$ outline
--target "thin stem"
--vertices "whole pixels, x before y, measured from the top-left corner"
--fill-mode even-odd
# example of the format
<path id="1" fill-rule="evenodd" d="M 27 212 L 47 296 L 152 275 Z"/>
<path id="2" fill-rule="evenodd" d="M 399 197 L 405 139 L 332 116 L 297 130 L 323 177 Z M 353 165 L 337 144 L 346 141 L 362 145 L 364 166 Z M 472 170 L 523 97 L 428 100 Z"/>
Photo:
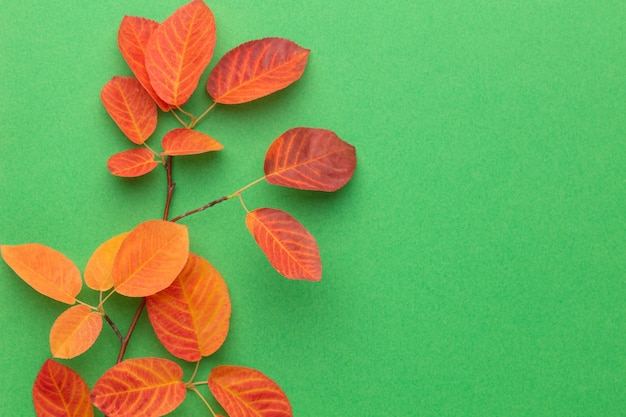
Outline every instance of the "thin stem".
<path id="1" fill-rule="evenodd" d="M 167 220 L 169 215 L 169 211 L 174 190 L 176 185 L 173 181 L 172 170 L 173 156 L 168 156 L 165 164 L 167 175 L 167 193 L 164 211 L 163 220 Z"/>
<path id="2" fill-rule="evenodd" d="M 183 218 L 191 215 L 205 210 L 217 204 L 232 198 L 233 197 L 225 196 L 210 202 L 201 207 L 198 208 L 187 212 L 175 217 L 172 219 L 170 221 L 175 223 Z"/>
<path id="3" fill-rule="evenodd" d="M 237 194 L 239 198 L 240 202 L 242 206 L 246 212 L 247 213 L 249 213 L 249 211 L 244 202 L 242 196 L 240 192 L 239 194 Z"/>
<path id="4" fill-rule="evenodd" d="M 188 383 L 186 384 L 189 386 L 193 385 L 193 380 L 194 380 L 199 368 L 200 362 L 200 360 L 199 359 L 196 363 L 194 370 L 190 379 Z"/>
<path id="5" fill-rule="evenodd" d="M 181 117 L 177 114 L 173 108 L 170 111 L 179 122 L 182 125 L 186 128 L 190 127 L 189 126 L 186 122 L 183 121 Z M 179 109 L 180 111 L 180 108 Z"/>
<path id="6" fill-rule="evenodd" d="M 200 392 L 194 387 L 188 387 L 188 389 L 196 393 L 212 414 L 215 417 L 217 416 L 215 412 L 212 408 L 208 402 Z"/>
<path id="7" fill-rule="evenodd" d="M 265 180 L 266 176 L 264 176 L 254 181 L 240 189 L 234 193 L 228 196 L 228 198 L 233 198 L 240 195 L 243 192 L 249 188 L 264 180 Z"/>
<path id="8" fill-rule="evenodd" d="M 107 314 L 103 314 L 103 316 L 104 318 L 113 330 L 120 341 L 122 343 L 124 343 L 124 337 L 119 330 L 115 324 L 110 318 Z"/>
<path id="9" fill-rule="evenodd" d="M 146 148 L 151 152 L 158 158 L 161 160 L 161 163 L 165 164 L 165 161 L 163 156 L 151 148 L 148 144 L 144 142 L 143 145 Z"/>
<path id="10" fill-rule="evenodd" d="M 194 119 L 194 121 L 190 124 L 190 128 L 192 128 L 196 126 L 198 122 L 206 116 L 217 104 L 217 102 L 213 102 L 200 116 Z"/>
<path id="11" fill-rule="evenodd" d="M 132 335 L 146 303 L 146 299 L 143 297 L 137 309 L 127 333 L 125 338 L 123 338 L 121 347 L 118 356 L 116 363 L 120 363 L 123 359 L 129 342 Z"/>
<path id="12" fill-rule="evenodd" d="M 180 107 L 179 106 L 177 107 L 178 111 L 179 111 L 185 115 L 190 118 L 190 123 L 186 125 L 184 127 L 191 128 L 195 125 L 196 121 L 196 119 L 192 113 L 186 111 Z"/>

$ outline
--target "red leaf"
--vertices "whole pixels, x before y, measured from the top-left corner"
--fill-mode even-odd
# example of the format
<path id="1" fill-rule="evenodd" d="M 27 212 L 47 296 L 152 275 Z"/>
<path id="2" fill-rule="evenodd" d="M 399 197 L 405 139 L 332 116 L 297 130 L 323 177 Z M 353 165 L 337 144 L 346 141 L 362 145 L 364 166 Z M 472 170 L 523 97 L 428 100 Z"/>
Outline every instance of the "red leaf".
<path id="1" fill-rule="evenodd" d="M 113 262 L 121 244 L 128 234 L 127 232 L 113 237 L 102 244 L 96 249 L 88 261 L 84 273 L 85 282 L 89 288 L 99 291 L 108 291 L 113 285 L 113 281 L 111 277 L 111 273 Z"/>
<path id="2" fill-rule="evenodd" d="M 114 175 L 122 177 L 137 177 L 150 172 L 160 163 L 154 160 L 154 154 L 149 150 L 145 148 L 133 148 L 113 155 L 108 160 L 107 165 L 109 172 Z"/>
<path id="3" fill-rule="evenodd" d="M 178 128 L 166 133 L 162 141 L 162 146 L 164 150 L 163 155 L 191 155 L 220 150 L 224 148 L 218 141 L 205 134 L 192 129 L 182 128 Z"/>
<path id="4" fill-rule="evenodd" d="M 145 48 L 146 62 L 146 68 L 150 78 L 150 82 L 156 92 L 165 102 L 175 106 L 179 106 L 185 103 L 193 93 L 204 70 L 210 61 L 214 51 L 216 32 L 214 17 L 211 11 L 202 0 L 194 0 L 178 9 L 155 30 Z"/>
<path id="5" fill-rule="evenodd" d="M 246 219 L 246 225 L 257 243 L 266 256 L 273 267 L 282 275 L 288 278 L 315 281 L 321 280 L 322 269 L 319 250 L 314 238 L 297 220 L 287 213 L 273 208 L 260 208 L 247 213 Z"/>
<path id="6" fill-rule="evenodd" d="M 145 63 L 145 48 L 153 32 L 160 25 L 156 21 L 140 17 L 132 16 L 125 16 L 121 22 L 118 34 L 118 45 L 120 50 L 128 65 L 142 85 L 161 109 L 168 112 L 172 107 L 163 101 L 156 93 L 151 85 Z"/>
<path id="7" fill-rule="evenodd" d="M 148 137 L 153 133 L 156 127 L 158 115 L 157 112 L 157 106 L 148 93 L 137 79 L 133 77 L 127 77 L 115 76 L 101 89 L 101 99 L 107 111 L 126 136 L 133 142 L 137 144 L 143 144 Z"/>
<path id="8" fill-rule="evenodd" d="M 74 304 L 82 286 L 82 281 L 80 272 L 74 263 L 61 253 L 49 247 L 39 244 L 25 244 L 13 246 L 0 245 L 0 252 L 4 260 L 20 278 L 40 293 L 58 301 L 69 304 Z"/>
<path id="9" fill-rule="evenodd" d="M 331 130 L 301 127 L 288 130 L 275 140 L 269 148 L 265 157 L 264 169 L 267 183 L 306 190 L 335 191 L 342 187 L 352 178 L 356 165 L 356 157 L 355 148 L 342 140 Z"/>
<path id="10" fill-rule="evenodd" d="M 207 261 L 199 256 L 190 253 L 188 261 L 183 270 L 169 287 L 147 298 L 147 309 L 150 321 L 160 341 L 171 354 L 179 358 L 192 362 L 198 361 L 204 356 L 212 355 L 222 345 L 228 333 L 231 310 L 231 304 L 226 284 L 217 270 Z"/>
<path id="11" fill-rule="evenodd" d="M 185 383 L 181 381 L 183 373 L 179 365 L 169 360 L 158 358 L 140 358 L 126 360 L 116 365 L 104 373 L 94 385 L 91 395 L 92 403 L 109 417 L 155 417 L 162 416 L 176 409 L 184 400 L 186 393 Z"/>
<path id="12" fill-rule="evenodd" d="M 49 359 L 43 365 L 36 378 L 33 387 L 32 393 L 35 411 L 38 417 L 94 417 L 94 412 L 91 404 L 89 390 L 86 383 L 75 371 L 64 365 L 60 364 L 53 360 Z"/>
<path id="13" fill-rule="evenodd" d="M 150 220 L 140 224 L 132 230 L 122 243 L 112 266 L 112 277 L 116 292 L 131 297 L 146 297 L 164 289 L 170 285 L 186 264 L 189 252 L 189 240 L 187 228 L 181 225 L 161 220 Z"/>
<path id="14" fill-rule="evenodd" d="M 272 380 L 259 371 L 249 368 L 237 366 L 218 366 L 212 370 L 208 379 L 209 388 L 214 396 L 230 417 L 292 417 L 292 408 L 286 395 L 280 387 Z"/>
<path id="15" fill-rule="evenodd" d="M 57 319 L 53 325 L 50 334 L 50 345 L 53 356 L 58 358 L 69 359 L 77 356 L 83 353 L 87 350 L 94 344 L 98 337 L 102 328 L 102 315 L 98 312 L 94 311 L 89 307 L 81 304 L 73 306 L 61 314 Z"/>
<path id="16" fill-rule="evenodd" d="M 210 73 L 207 83 L 207 91 L 216 102 L 226 104 L 237 104 L 247 102 L 270 94 L 286 87 L 300 78 L 305 68 L 310 50 L 301 47 L 290 40 L 279 38 L 266 38 L 247 42 L 233 49 L 223 56 Z"/>

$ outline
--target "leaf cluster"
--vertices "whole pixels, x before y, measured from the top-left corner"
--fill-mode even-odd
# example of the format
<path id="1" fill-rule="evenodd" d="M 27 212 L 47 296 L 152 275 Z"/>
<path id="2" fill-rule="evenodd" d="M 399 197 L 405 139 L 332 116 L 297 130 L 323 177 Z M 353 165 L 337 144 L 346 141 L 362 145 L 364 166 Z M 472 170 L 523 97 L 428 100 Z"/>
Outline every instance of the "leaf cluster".
<path id="1" fill-rule="evenodd" d="M 211 61 L 216 40 L 215 18 L 203 0 L 194 0 L 182 6 L 161 23 L 141 17 L 125 16 L 118 31 L 118 46 L 134 76 L 115 76 L 103 86 L 100 97 L 105 109 L 134 147 L 111 156 L 106 165 L 113 176 L 128 177 L 142 176 L 161 166 L 166 170 L 168 184 L 163 219 L 145 221 L 128 231 L 111 237 L 94 250 L 83 272 L 65 255 L 43 244 L 0 245 L 1 257 L 23 281 L 42 294 L 69 306 L 55 321 L 50 332 L 50 348 L 53 358 L 71 359 L 87 351 L 96 342 L 106 321 L 121 341 L 117 364 L 105 371 L 90 389 L 77 372 L 53 359 L 46 360 L 33 385 L 33 400 L 37 416 L 93 416 L 93 405 L 109 416 L 163 416 L 178 407 L 190 391 L 196 393 L 212 413 L 216 415 L 197 387 L 204 384 L 230 416 L 291 416 L 291 406 L 284 391 L 263 373 L 247 367 L 227 365 L 214 368 L 206 380 L 194 381 L 200 361 L 220 349 L 229 331 L 232 306 L 225 280 L 206 258 L 190 252 L 189 232 L 179 221 L 227 200 L 238 198 L 246 213 L 244 222 L 256 243 L 279 274 L 290 279 L 318 281 L 322 278 L 321 258 L 315 238 L 292 215 L 276 208 L 247 209 L 241 194 L 261 181 L 295 189 L 334 192 L 350 181 L 356 166 L 355 148 L 325 128 L 295 127 L 281 134 L 271 143 L 264 158 L 263 176 L 234 192 L 170 219 L 169 209 L 174 190 L 172 161 L 174 157 L 217 151 L 225 146 L 195 127 L 214 106 L 243 104 L 285 88 L 302 77 L 310 51 L 284 38 L 267 38 L 246 42 L 225 54 L 209 73 L 206 89 L 211 101 L 206 111 L 197 117 L 182 108 L 196 90 L 201 76 Z M 157 338 L 173 357 L 196 364 L 196 370 L 185 383 L 181 366 L 171 360 L 157 357 L 124 359 L 125 350 L 144 305 Z M 107 301 L 114 295 L 141 299 L 129 331 L 124 336 L 107 313 Z M 161 113 L 170 113 L 183 125 L 164 134 L 159 151 L 147 145 L 157 125 Z M 91 305 L 77 298 L 84 284 L 99 295 L 98 305 Z"/>

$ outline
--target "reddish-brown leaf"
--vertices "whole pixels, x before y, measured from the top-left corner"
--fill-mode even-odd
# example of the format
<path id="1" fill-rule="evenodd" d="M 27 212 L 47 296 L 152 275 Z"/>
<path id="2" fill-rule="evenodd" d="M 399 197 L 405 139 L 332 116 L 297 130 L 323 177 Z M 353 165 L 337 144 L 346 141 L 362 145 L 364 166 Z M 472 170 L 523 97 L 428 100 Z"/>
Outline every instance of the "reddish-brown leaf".
<path id="1" fill-rule="evenodd" d="M 181 381 L 183 373 L 179 365 L 169 360 L 158 358 L 138 358 L 123 361 L 105 372 L 95 384 L 92 390 L 91 397 L 93 404 L 109 417 L 157 417 L 162 416 L 176 409 L 184 400 L 186 393 L 185 383 Z"/>
<path id="2" fill-rule="evenodd" d="M 211 355 L 222 345 L 228 333 L 231 310 L 231 304 L 226 284 L 220 274 L 209 262 L 197 255 L 190 253 L 186 266 L 170 286 L 163 290 L 147 298 L 147 309 L 150 320 L 158 338 L 168 351 L 176 357 L 193 362 L 200 360 L 204 356 Z"/>
<path id="3" fill-rule="evenodd" d="M 110 157 L 107 163 L 107 168 L 111 174 L 122 177 L 137 177 L 143 175 L 152 171 L 160 163 L 154 159 L 154 154 L 149 150 L 145 148 L 135 148 L 117 153 Z"/>
<path id="4" fill-rule="evenodd" d="M 192 129 L 182 128 L 177 128 L 165 134 L 162 141 L 163 155 L 191 155 L 214 151 L 218 151 L 223 149 L 223 145 L 208 135 Z"/>
<path id="5" fill-rule="evenodd" d="M 20 278 L 40 293 L 58 301 L 69 304 L 74 304 L 82 286 L 82 281 L 80 272 L 74 263 L 61 253 L 49 247 L 39 244 L 25 244 L 14 246 L 0 245 L 0 251 L 3 259 Z"/>
<path id="6" fill-rule="evenodd" d="M 263 97 L 288 86 L 300 78 L 305 68 L 310 50 L 304 48 L 289 40 L 280 38 L 266 38 L 247 42 L 233 49 L 224 55 L 210 73 L 207 83 L 207 91 L 216 102 L 226 104 L 236 104 L 243 103 Z"/>
<path id="7" fill-rule="evenodd" d="M 142 85 L 157 104 L 163 111 L 169 111 L 172 107 L 161 99 L 156 93 L 151 85 L 145 62 L 145 48 L 152 34 L 160 24 L 154 20 L 133 16 L 125 16 L 121 22 L 118 34 L 118 45 L 120 50 L 128 65 Z"/>
<path id="8" fill-rule="evenodd" d="M 113 237 L 100 245 L 94 252 L 88 261 L 85 268 L 84 275 L 85 282 L 89 288 L 99 291 L 108 291 L 113 285 L 111 273 L 113 262 L 121 244 L 129 232 L 126 232 Z"/>
<path id="9" fill-rule="evenodd" d="M 35 411 L 38 417 L 93 417 L 94 413 L 90 398 L 89 390 L 84 380 L 74 371 L 68 367 L 59 363 L 49 358 L 43 365 L 36 378 L 33 387 L 32 393 Z"/>
<path id="10" fill-rule="evenodd" d="M 275 382 L 259 371 L 250 368 L 238 366 L 218 366 L 212 370 L 208 379 L 209 388 L 214 396 L 230 417 L 292 417 L 292 409 L 286 394 Z"/>
<path id="11" fill-rule="evenodd" d="M 211 11 L 202 0 L 194 0 L 179 8 L 154 31 L 145 48 L 146 68 L 150 78 L 150 82 L 156 92 L 165 102 L 174 106 L 179 106 L 185 103 L 193 93 L 204 70 L 210 61 L 214 51 L 216 32 L 214 17 Z"/>
<path id="12" fill-rule="evenodd" d="M 116 292 L 131 297 L 146 297 L 162 290 L 170 285 L 186 264 L 189 252 L 189 240 L 187 228 L 178 224 L 161 220 L 150 220 L 142 223 L 133 229 L 122 243 L 114 260 L 111 274 Z"/>
<path id="13" fill-rule="evenodd" d="M 321 261 L 318 247 L 314 238 L 305 228 L 302 224 L 286 212 L 271 208 L 260 208 L 247 213 L 246 219 L 246 225 L 257 243 L 268 259 L 271 264 L 279 273 L 287 278 L 314 281 L 321 280 L 322 270 Z"/>
<path id="14" fill-rule="evenodd" d="M 75 357 L 83 353 L 87 350 L 94 344 L 98 337 L 102 328 L 102 316 L 99 312 L 93 311 L 90 307 L 80 304 L 71 307 L 60 315 L 53 325 L 50 334 L 50 346 L 53 356 L 57 358 L 68 359 Z"/>
<path id="15" fill-rule="evenodd" d="M 126 136 L 133 142 L 137 144 L 143 144 L 148 137 L 153 133 L 156 127 L 158 117 L 156 104 L 141 84 L 137 78 L 129 77 L 115 76 L 101 89 L 101 99 L 107 111 Z"/>
<path id="16" fill-rule="evenodd" d="M 334 132 L 324 129 L 300 127 L 288 130 L 276 139 L 269 148 L 265 157 L 264 169 L 267 183 L 305 190 L 334 191 L 342 187 L 352 178 L 356 165 L 356 153 L 354 147 L 340 139 Z"/>

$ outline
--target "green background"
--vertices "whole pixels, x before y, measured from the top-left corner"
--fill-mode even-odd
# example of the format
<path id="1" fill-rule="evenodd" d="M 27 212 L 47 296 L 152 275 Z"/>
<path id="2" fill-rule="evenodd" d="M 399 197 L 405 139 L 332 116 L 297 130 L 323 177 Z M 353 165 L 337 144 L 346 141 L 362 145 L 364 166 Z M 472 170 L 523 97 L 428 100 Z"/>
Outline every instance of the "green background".
<path id="1" fill-rule="evenodd" d="M 233 192 L 262 175 L 263 155 L 273 139 L 292 126 L 326 127 L 357 147 L 358 165 L 352 182 L 335 194 L 304 192 L 260 184 L 243 194 L 248 208 L 275 206 L 294 214 L 317 238 L 325 266 L 321 283 L 288 281 L 270 267 L 244 226 L 244 211 L 234 199 L 188 219 L 192 250 L 210 260 L 227 280 L 233 304 L 231 329 L 224 347 L 201 363 L 201 376 L 220 363 L 258 368 L 279 383 L 291 400 L 295 416 L 626 416 L 626 4 L 622 1 L 539 0 L 341 1 L 208 1 L 217 21 L 217 47 L 209 70 L 226 51 L 247 40 L 269 36 L 287 37 L 312 50 L 303 79 L 287 89 L 256 102 L 237 106 L 219 106 L 197 127 L 225 144 L 222 153 L 176 159 L 173 215 Z M 41 243 L 63 252 L 82 269 L 99 243 L 144 221 L 161 216 L 165 194 L 164 169 L 132 181 L 111 176 L 105 168 L 109 155 L 132 147 L 106 113 L 99 99 L 100 88 L 114 75 L 130 75 L 116 45 L 117 27 L 125 13 L 163 20 L 184 2 L 176 0 L 148 1 L 48 2 L 24 0 L 4 2 L 1 16 L 0 244 Z M 34 416 L 30 391 L 37 372 L 50 353 L 47 340 L 51 324 L 65 307 L 34 292 L 2 262 L 0 266 L 0 314 L 2 326 L 0 415 Z M 107 326 L 91 351 L 67 363 L 92 384 L 117 357 L 116 337 Z M 144 315 L 126 357 L 170 355 L 159 345 Z M 114 298 L 108 307 L 109 314 L 125 329 L 138 301 Z M 191 396 L 172 416 L 209 415 L 197 398 Z M 187 108 L 199 114 L 210 103 L 204 88 L 206 73 Z M 166 114 L 150 143 L 158 148 L 161 135 L 177 124 Z M 96 296 L 85 289 L 80 298 L 95 302 Z"/>

